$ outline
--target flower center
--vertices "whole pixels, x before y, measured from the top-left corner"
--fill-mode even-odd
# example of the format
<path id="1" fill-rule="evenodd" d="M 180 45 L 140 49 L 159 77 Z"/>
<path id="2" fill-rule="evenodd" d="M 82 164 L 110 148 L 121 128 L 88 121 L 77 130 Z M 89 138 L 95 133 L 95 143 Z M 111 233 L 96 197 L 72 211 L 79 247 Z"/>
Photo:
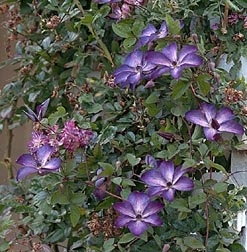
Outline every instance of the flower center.
<path id="1" fill-rule="evenodd" d="M 137 65 L 136 68 L 137 73 L 138 72 L 142 72 L 142 66 L 141 65 Z"/>
<path id="2" fill-rule="evenodd" d="M 173 61 L 172 64 L 173 67 L 176 67 L 177 65 L 177 61 Z"/>
<path id="3" fill-rule="evenodd" d="M 142 219 L 142 215 L 141 214 L 137 214 L 136 217 L 137 220 L 141 220 Z"/>
<path id="4" fill-rule="evenodd" d="M 172 187 L 172 183 L 170 182 L 168 182 L 167 185 L 168 188 L 171 188 Z"/>
<path id="5" fill-rule="evenodd" d="M 220 127 L 220 125 L 217 120 L 213 119 L 212 118 L 211 124 L 212 128 L 218 130 Z"/>

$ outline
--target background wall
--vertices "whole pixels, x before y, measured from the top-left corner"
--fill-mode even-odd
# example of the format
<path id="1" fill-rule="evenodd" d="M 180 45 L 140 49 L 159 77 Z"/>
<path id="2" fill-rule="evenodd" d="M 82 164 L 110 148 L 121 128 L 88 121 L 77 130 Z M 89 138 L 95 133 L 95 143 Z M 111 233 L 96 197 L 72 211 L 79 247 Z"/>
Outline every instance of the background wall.
<path id="1" fill-rule="evenodd" d="M 12 149 L 10 158 L 12 162 L 15 172 L 18 167 L 15 163 L 15 161 L 20 155 L 26 151 L 26 142 L 30 139 L 30 135 L 32 124 L 26 124 L 13 130 L 13 136 Z M 8 130 L 5 128 L 1 134 L 0 132 L 0 184 L 7 182 L 7 171 L 6 167 L 3 163 L 4 159 L 6 158 L 8 141 L 9 136 L 8 135 Z M 6 16 L 0 13 L 0 61 L 1 63 L 7 60 L 7 56 L 5 51 L 7 38 L 7 34 L 2 25 Z M 7 66 L 0 70 L 0 90 L 6 83 L 10 83 L 15 77 L 17 73 L 13 70 L 18 66 Z"/>

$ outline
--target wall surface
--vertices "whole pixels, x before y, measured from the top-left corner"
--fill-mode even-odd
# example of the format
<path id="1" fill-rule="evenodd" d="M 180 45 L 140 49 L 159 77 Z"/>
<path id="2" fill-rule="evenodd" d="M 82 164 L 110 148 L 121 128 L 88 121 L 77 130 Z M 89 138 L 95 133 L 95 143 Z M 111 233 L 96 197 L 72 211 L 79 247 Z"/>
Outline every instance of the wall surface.
<path id="1" fill-rule="evenodd" d="M 10 156 L 15 172 L 18 168 L 15 161 L 20 155 L 26 151 L 26 142 L 30 139 L 31 124 L 27 124 L 14 130 L 13 131 L 13 138 L 11 156 Z M 6 127 L 0 135 L 0 184 L 7 182 L 7 170 L 5 166 L 2 162 L 6 158 L 7 150 L 6 148 L 8 144 L 9 134 L 8 136 L 8 131 Z M 7 34 L 3 27 L 3 23 L 6 16 L 0 14 L 0 62 L 6 62 L 7 56 L 5 51 L 7 38 Z M 14 70 L 18 66 L 6 66 L 0 70 L 0 89 L 6 84 L 11 82 L 15 78 L 16 74 Z"/>

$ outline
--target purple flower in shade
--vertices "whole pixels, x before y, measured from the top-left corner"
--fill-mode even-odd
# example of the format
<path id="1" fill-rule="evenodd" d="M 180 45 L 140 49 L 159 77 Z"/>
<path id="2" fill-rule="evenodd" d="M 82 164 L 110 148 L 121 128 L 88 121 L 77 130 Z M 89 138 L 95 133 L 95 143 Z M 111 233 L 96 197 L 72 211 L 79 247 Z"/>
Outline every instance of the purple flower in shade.
<path id="1" fill-rule="evenodd" d="M 36 107 L 36 113 L 27 106 L 26 105 L 27 111 L 28 112 L 24 111 L 24 112 L 29 118 L 30 119 L 34 122 L 39 122 L 43 118 L 45 114 L 49 104 L 50 98 L 49 98 L 46 100 L 41 104 Z"/>
<path id="2" fill-rule="evenodd" d="M 142 233 L 148 229 L 149 225 L 157 226 L 161 226 L 163 224 L 160 218 L 157 213 L 162 209 L 164 205 L 159 202 L 152 202 L 149 196 L 142 192 L 132 192 L 128 197 L 127 201 L 119 202 L 115 203 L 113 207 L 116 211 L 120 213 L 120 215 L 117 219 L 115 223 L 116 227 L 122 227 L 127 226 L 132 234 L 139 237 Z"/>
<path id="3" fill-rule="evenodd" d="M 95 3 L 104 4 L 108 3 L 112 3 L 121 2 L 121 0 L 94 0 Z"/>
<path id="4" fill-rule="evenodd" d="M 141 6 L 144 2 L 144 0 L 124 0 L 125 3 L 133 6 Z"/>
<path id="5" fill-rule="evenodd" d="M 157 196 L 161 196 L 165 199 L 171 202 L 174 200 L 176 190 L 183 191 L 189 191 L 194 188 L 194 184 L 192 180 L 184 175 L 186 173 L 191 170 L 191 168 L 183 169 L 182 170 L 182 166 L 174 167 L 174 164 L 170 161 L 156 161 L 152 156 L 148 155 L 146 158 L 146 163 L 153 166 L 154 168 L 147 171 L 142 174 L 141 179 L 144 183 L 148 185 L 148 189 L 147 192 L 150 197 Z"/>
<path id="6" fill-rule="evenodd" d="M 143 79 L 149 79 L 152 72 L 156 67 L 156 64 L 150 63 L 150 62 L 146 60 L 146 53 L 139 50 L 136 50 L 128 55 L 125 60 L 123 65 L 116 69 L 114 73 L 113 74 L 115 84 L 119 84 L 122 88 L 124 88 L 128 86 L 133 90 L 138 83 Z"/>
<path id="7" fill-rule="evenodd" d="M 71 153 L 74 153 L 76 149 L 80 147 L 84 147 L 88 145 L 93 136 L 93 132 L 91 130 L 87 129 L 81 129 L 78 127 L 76 125 L 74 120 L 70 120 L 66 122 L 65 121 L 64 127 L 61 133 L 59 134 L 60 142 L 64 147 L 66 149 Z"/>
<path id="8" fill-rule="evenodd" d="M 106 190 L 109 188 L 111 181 L 109 177 L 104 177 L 100 176 L 100 175 L 104 169 L 100 168 L 97 171 L 97 180 L 95 182 L 95 188 L 94 193 L 95 197 L 99 200 L 102 200 L 106 195 Z"/>
<path id="9" fill-rule="evenodd" d="M 121 19 L 125 19 L 130 15 L 131 9 L 129 5 L 125 4 L 124 3 L 121 7 L 117 4 L 119 3 L 113 3 L 112 6 L 112 13 L 108 15 L 110 18 L 119 20 Z"/>
<path id="10" fill-rule="evenodd" d="M 192 110 L 188 112 L 185 114 L 185 118 L 189 121 L 195 124 L 202 126 L 206 138 L 210 141 L 215 141 L 219 139 L 220 139 L 220 134 L 223 132 L 227 132 L 236 134 L 241 135 L 244 133 L 244 128 L 238 123 L 233 120 L 234 119 L 234 115 L 233 111 L 229 108 L 228 107 L 224 107 L 217 111 L 214 105 L 206 103 L 202 103 L 204 104 L 201 104 L 201 108 L 197 110 Z"/>
<path id="11" fill-rule="evenodd" d="M 162 22 L 160 29 L 158 30 L 153 26 L 155 25 L 150 24 L 143 30 L 140 36 L 140 38 L 138 42 L 137 43 L 135 48 L 137 49 L 143 46 L 148 44 L 153 41 L 159 39 L 166 37 L 168 33 L 168 28 L 166 22 Z"/>
<path id="12" fill-rule="evenodd" d="M 155 77 L 156 78 L 164 73 L 169 71 L 170 73 L 174 79 L 179 79 L 181 76 L 183 69 L 193 67 L 200 66 L 203 62 L 203 61 L 202 57 L 196 54 L 198 50 L 196 46 L 190 45 L 184 45 L 180 51 L 178 51 L 177 44 L 174 42 L 169 45 L 162 50 L 162 52 L 148 52 L 148 56 L 147 54 L 146 59 L 150 64 L 156 64 L 160 66 L 160 69 L 159 69 L 153 73 Z"/>
<path id="13" fill-rule="evenodd" d="M 34 153 L 42 146 L 48 143 L 49 141 L 48 137 L 41 131 L 33 131 L 32 134 L 32 138 L 30 142 L 29 142 L 27 146 L 30 153 Z"/>
<path id="14" fill-rule="evenodd" d="M 27 176 L 33 174 L 45 175 L 46 174 L 52 172 L 59 171 L 59 170 L 61 166 L 61 160 L 58 158 L 51 158 L 52 155 L 54 150 L 50 145 L 46 144 L 38 149 L 36 153 L 32 155 L 30 154 L 24 154 L 20 156 L 16 162 L 18 164 L 22 165 L 22 167 L 18 170 L 16 178 L 18 182 L 19 181 L 23 179 Z"/>

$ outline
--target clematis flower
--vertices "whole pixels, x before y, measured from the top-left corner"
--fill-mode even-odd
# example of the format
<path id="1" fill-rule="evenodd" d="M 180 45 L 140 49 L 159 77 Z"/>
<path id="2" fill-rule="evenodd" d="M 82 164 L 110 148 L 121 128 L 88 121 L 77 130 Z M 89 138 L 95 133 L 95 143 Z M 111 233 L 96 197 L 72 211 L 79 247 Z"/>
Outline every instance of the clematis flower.
<path id="1" fill-rule="evenodd" d="M 108 15 L 110 18 L 118 20 L 122 19 L 126 19 L 130 14 L 131 13 L 131 9 L 129 5 L 125 4 L 122 4 L 121 8 L 118 4 L 119 3 L 113 3 L 112 6 L 112 13 Z"/>
<path id="2" fill-rule="evenodd" d="M 156 64 L 160 66 L 160 70 L 159 68 L 156 72 L 154 72 L 156 78 L 164 73 L 169 71 L 173 78 L 178 80 L 181 76 L 183 69 L 193 67 L 200 66 L 203 62 L 203 61 L 202 57 L 196 54 L 198 50 L 196 46 L 190 45 L 184 45 L 180 51 L 178 51 L 177 44 L 174 42 L 169 45 L 162 50 L 162 52 L 148 52 L 148 56 L 147 54 L 146 59 L 150 64 Z"/>
<path id="3" fill-rule="evenodd" d="M 121 0 L 94 0 L 95 3 L 104 4 L 108 3 L 112 3 L 121 2 Z"/>
<path id="4" fill-rule="evenodd" d="M 41 120 L 44 116 L 47 110 L 50 100 L 50 98 L 49 98 L 46 100 L 41 104 L 36 107 L 36 113 L 27 106 L 26 105 L 27 111 L 28 112 L 24 111 L 24 112 L 29 118 L 30 119 L 34 122 L 38 122 L 41 121 Z"/>
<path id="5" fill-rule="evenodd" d="M 136 236 L 140 236 L 144 231 L 148 229 L 149 225 L 157 226 L 161 226 L 163 224 L 160 218 L 157 213 L 163 208 L 163 204 L 159 202 L 152 202 L 149 196 L 142 192 L 132 192 L 128 197 L 127 201 L 119 202 L 115 203 L 113 207 L 116 211 L 120 213 L 120 215 L 117 219 L 115 223 L 116 227 L 122 227 L 127 226 L 132 234 Z"/>
<path id="6" fill-rule="evenodd" d="M 130 5 L 135 6 L 141 6 L 144 2 L 144 0 L 124 0 L 124 2 Z"/>
<path id="7" fill-rule="evenodd" d="M 70 120 L 66 122 L 65 121 L 64 127 L 62 131 L 59 135 L 60 140 L 60 144 L 64 146 L 64 148 L 68 150 L 70 153 L 74 153 L 76 149 L 80 147 L 84 147 L 88 145 L 93 136 L 93 132 L 91 130 L 87 129 L 81 129 L 77 126 L 76 125 L 74 120 Z"/>
<path id="8" fill-rule="evenodd" d="M 38 131 L 36 130 L 32 132 L 32 137 L 31 141 L 29 141 L 27 146 L 30 153 L 34 153 L 42 146 L 49 143 L 49 139 L 47 135 L 45 135 L 42 131 Z"/>
<path id="9" fill-rule="evenodd" d="M 156 64 L 151 63 L 145 59 L 146 53 L 139 50 L 136 50 L 128 55 L 125 60 L 123 65 L 116 69 L 114 73 L 113 74 L 115 84 L 119 84 L 121 88 L 126 88 L 128 85 L 133 90 L 138 83 L 143 79 L 149 79 L 152 72 L 156 67 Z"/>
<path id="10" fill-rule="evenodd" d="M 100 176 L 103 170 L 102 168 L 99 168 L 96 173 L 98 177 L 96 181 L 95 182 L 95 188 L 94 192 L 93 192 L 95 196 L 98 200 L 102 200 L 106 195 L 106 191 L 109 187 L 111 183 L 111 181 L 109 177 L 104 177 Z"/>
<path id="11" fill-rule="evenodd" d="M 241 135 L 244 133 L 244 129 L 240 124 L 233 120 L 234 119 L 234 115 L 233 111 L 229 108 L 228 107 L 224 107 L 217 111 L 216 110 L 215 106 L 211 104 L 203 103 L 202 105 L 201 103 L 201 108 L 197 110 L 192 110 L 188 112 L 185 114 L 185 118 L 189 121 L 195 124 L 202 126 L 206 138 L 210 141 L 214 141 L 219 139 L 222 132 L 227 132 L 236 134 Z"/>
<path id="12" fill-rule="evenodd" d="M 183 169 L 182 171 L 182 166 L 174 167 L 174 164 L 170 161 L 156 161 L 152 156 L 148 155 L 146 158 L 146 162 L 149 166 L 151 164 L 154 168 L 147 171 L 142 174 L 141 179 L 144 183 L 148 185 L 148 189 L 147 192 L 150 197 L 157 196 L 161 196 L 165 199 L 171 202 L 174 200 L 176 190 L 183 191 L 189 191 L 194 188 L 194 184 L 192 180 L 184 175 L 186 173 L 191 170 L 191 168 Z"/>
<path id="13" fill-rule="evenodd" d="M 140 38 L 138 42 L 137 43 L 135 48 L 137 49 L 143 46 L 148 44 L 153 41 L 159 39 L 166 37 L 168 34 L 168 28 L 166 23 L 164 20 L 164 23 L 163 21 L 159 30 L 156 29 L 154 25 L 150 24 L 143 30 L 140 36 Z"/>
<path id="14" fill-rule="evenodd" d="M 20 156 L 16 162 L 18 164 L 22 165 L 22 167 L 18 170 L 16 178 L 18 182 L 19 181 L 23 179 L 27 176 L 35 173 L 40 175 L 44 175 L 51 172 L 59 171 L 59 170 L 61 166 L 61 160 L 58 158 L 51 158 L 52 155 L 54 150 L 50 145 L 46 144 L 39 148 L 35 154 L 35 155 L 28 154 L 24 154 Z"/>

